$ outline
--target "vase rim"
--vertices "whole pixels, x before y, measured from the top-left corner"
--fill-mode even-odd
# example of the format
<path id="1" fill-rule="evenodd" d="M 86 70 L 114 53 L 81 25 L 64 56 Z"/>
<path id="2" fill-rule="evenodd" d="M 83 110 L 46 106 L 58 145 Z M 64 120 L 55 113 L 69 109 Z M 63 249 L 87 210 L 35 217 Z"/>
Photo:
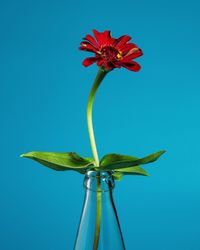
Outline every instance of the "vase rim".
<path id="1" fill-rule="evenodd" d="M 105 177 L 110 178 L 108 177 L 112 176 L 112 172 L 108 171 L 100 171 L 90 170 L 86 172 L 86 175 L 91 178 L 107 178 Z"/>
<path id="2" fill-rule="evenodd" d="M 113 189 L 115 185 L 115 183 L 114 179 L 112 175 L 112 172 L 108 171 L 99 171 L 89 170 L 85 175 L 84 185 L 86 189 L 90 189 L 91 191 L 98 192 L 105 192 L 109 191 Z M 100 189 L 99 186 L 97 184 L 97 182 L 100 182 Z"/>

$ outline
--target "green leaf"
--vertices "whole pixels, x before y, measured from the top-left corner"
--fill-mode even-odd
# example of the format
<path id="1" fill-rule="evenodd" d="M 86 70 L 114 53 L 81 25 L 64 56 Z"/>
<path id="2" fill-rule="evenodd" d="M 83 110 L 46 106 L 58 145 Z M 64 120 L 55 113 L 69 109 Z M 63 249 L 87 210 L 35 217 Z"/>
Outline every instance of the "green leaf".
<path id="1" fill-rule="evenodd" d="M 126 156 L 114 154 L 109 154 L 104 156 L 100 162 L 100 169 L 109 171 L 110 170 L 115 170 L 125 168 L 133 167 L 138 166 L 144 164 L 150 163 L 156 161 L 164 152 L 165 154 L 165 150 L 163 150 L 147 156 L 143 158 L 138 158 L 131 156 Z"/>
<path id="2" fill-rule="evenodd" d="M 77 153 L 73 152 L 28 152 L 30 153 L 22 154 L 21 157 L 24 157 L 32 159 L 42 164 L 43 165 L 58 171 L 73 170 L 77 171 L 84 174 L 85 172 L 93 166 L 93 159 L 89 158 L 84 158 L 78 155 Z"/>
<path id="3" fill-rule="evenodd" d="M 121 180 L 124 175 L 136 175 L 149 176 L 149 173 L 145 170 L 139 166 L 135 166 L 133 167 L 118 169 L 112 174 L 115 180 Z"/>
<path id="4" fill-rule="evenodd" d="M 115 180 L 120 181 L 122 179 L 123 175 L 123 174 L 119 172 L 115 172 L 111 175 L 113 176 Z"/>
<path id="5" fill-rule="evenodd" d="M 118 169 L 116 170 L 118 171 L 114 171 L 113 175 L 116 180 L 121 180 L 121 178 L 125 175 L 136 175 L 149 176 L 149 173 L 145 170 L 139 166 L 135 166 L 133 167 Z"/>
<path id="6" fill-rule="evenodd" d="M 103 157 L 100 162 L 100 167 L 104 167 L 110 165 L 114 164 L 113 163 L 128 161 L 133 161 L 138 159 L 137 157 L 124 155 L 118 154 L 114 154 L 115 153 L 111 154 L 108 154 Z"/>
<path id="7" fill-rule="evenodd" d="M 124 173 L 122 174 L 124 175 L 140 175 L 149 176 L 149 173 L 141 167 L 139 166 L 136 166 L 132 167 L 119 169 L 118 168 L 116 172 Z"/>
<path id="8" fill-rule="evenodd" d="M 121 180 L 124 175 L 140 175 L 149 176 L 149 175 L 144 169 L 139 166 L 135 166 L 133 167 L 123 168 L 115 169 L 113 172 L 113 176 L 115 180 Z M 118 154 L 110 154 L 103 157 L 100 163 L 100 166 L 104 166 L 112 164 L 117 162 L 132 161 L 138 160 L 138 158 L 133 156 L 122 155 Z"/>

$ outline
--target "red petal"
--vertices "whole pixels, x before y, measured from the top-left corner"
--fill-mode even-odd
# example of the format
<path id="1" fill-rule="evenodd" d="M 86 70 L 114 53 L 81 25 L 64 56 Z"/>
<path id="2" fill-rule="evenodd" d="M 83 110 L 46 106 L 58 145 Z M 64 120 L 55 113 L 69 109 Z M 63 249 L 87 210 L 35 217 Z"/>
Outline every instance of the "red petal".
<path id="1" fill-rule="evenodd" d="M 93 30 L 94 35 L 99 44 L 102 45 L 102 41 L 103 43 L 102 38 L 102 33 L 98 32 L 97 30 Z"/>
<path id="2" fill-rule="evenodd" d="M 130 43 L 129 44 L 125 44 L 121 46 L 120 46 L 119 50 L 124 54 L 128 53 L 129 51 L 135 48 L 138 48 L 136 44 Z"/>
<path id="3" fill-rule="evenodd" d="M 98 50 L 91 44 L 88 42 L 82 42 L 81 45 L 82 46 L 78 49 L 83 50 L 84 50 L 92 52 L 97 53 Z"/>
<path id="4" fill-rule="evenodd" d="M 129 70 L 137 72 L 138 71 L 142 68 L 141 67 L 138 63 L 134 62 L 127 62 L 123 63 L 120 65 L 128 69 Z"/>
<path id="5" fill-rule="evenodd" d="M 84 59 L 85 60 L 81 63 L 86 67 L 89 66 L 94 63 L 98 61 L 98 58 L 96 57 L 92 57 Z"/>
<path id="6" fill-rule="evenodd" d="M 91 35 L 87 34 L 85 38 L 82 39 L 89 41 L 93 46 L 95 46 L 97 48 L 99 48 L 99 45 L 96 41 Z"/>
<path id="7" fill-rule="evenodd" d="M 116 67 L 111 63 L 113 62 L 105 62 L 104 64 L 105 68 L 109 69 L 107 70 L 111 70 Z"/>
<path id="8" fill-rule="evenodd" d="M 114 66 L 113 65 L 113 64 L 103 60 L 104 59 L 100 59 L 97 63 L 98 66 L 102 66 L 102 65 L 109 70 L 113 69 L 114 68 L 116 67 Z"/>
<path id="9" fill-rule="evenodd" d="M 116 41 L 116 39 L 111 37 L 109 40 L 109 44 L 108 45 L 115 47 Z"/>
<path id="10" fill-rule="evenodd" d="M 98 66 L 102 66 L 104 64 L 104 60 L 103 59 L 99 59 L 99 61 L 97 63 Z"/>
<path id="11" fill-rule="evenodd" d="M 110 33 L 110 31 L 107 31 L 107 30 L 103 32 L 98 32 L 97 30 L 93 30 L 94 35 L 96 39 L 101 46 L 103 45 L 107 45 L 109 42 L 111 38 Z"/>
<path id="12" fill-rule="evenodd" d="M 121 66 L 122 65 L 118 62 L 111 62 L 112 68 L 120 68 Z"/>
<path id="13" fill-rule="evenodd" d="M 126 35 L 122 36 L 120 38 L 116 39 L 116 47 L 119 48 L 120 48 L 120 46 L 125 44 L 126 43 L 130 40 L 131 40 L 131 37 Z"/>
<path id="14" fill-rule="evenodd" d="M 112 39 L 110 33 L 110 31 L 104 31 L 102 35 L 104 40 L 104 43 L 108 45 L 109 45 Z"/>
<path id="15" fill-rule="evenodd" d="M 140 49 L 136 52 L 134 52 L 130 53 L 127 57 L 126 54 L 121 60 L 121 62 L 128 62 L 134 59 L 143 55 L 143 53 Z"/>

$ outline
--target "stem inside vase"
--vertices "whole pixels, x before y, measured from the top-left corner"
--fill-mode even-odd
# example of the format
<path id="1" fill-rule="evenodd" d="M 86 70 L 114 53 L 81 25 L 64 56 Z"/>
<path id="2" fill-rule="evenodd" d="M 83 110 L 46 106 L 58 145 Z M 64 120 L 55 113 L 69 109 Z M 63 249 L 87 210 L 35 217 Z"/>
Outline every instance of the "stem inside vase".
<path id="1" fill-rule="evenodd" d="M 102 198 L 101 195 L 102 197 L 101 191 L 100 174 L 97 179 L 97 184 L 96 201 L 96 221 L 94 237 L 93 250 L 97 250 L 98 249 L 100 234 L 101 217 L 101 213 L 102 207 L 101 209 L 102 201 L 101 203 Z"/>

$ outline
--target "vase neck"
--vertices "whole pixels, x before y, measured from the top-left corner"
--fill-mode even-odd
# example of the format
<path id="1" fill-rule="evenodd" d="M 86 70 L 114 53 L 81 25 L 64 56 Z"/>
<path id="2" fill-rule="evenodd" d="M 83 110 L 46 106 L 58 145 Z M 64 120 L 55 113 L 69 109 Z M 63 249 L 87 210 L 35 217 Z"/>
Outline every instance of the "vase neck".
<path id="1" fill-rule="evenodd" d="M 112 176 L 112 172 L 105 172 L 89 171 L 85 174 L 84 186 L 86 190 L 82 213 L 76 240 L 74 250 L 125 250 L 124 242 L 121 231 L 118 217 L 114 202 L 113 197 L 114 180 Z"/>
<path id="2" fill-rule="evenodd" d="M 84 183 L 84 187 L 89 190 L 95 192 L 106 192 L 110 191 L 114 188 L 115 184 L 113 177 L 111 173 L 111 172 L 102 171 L 98 172 L 94 171 L 88 171 L 85 176 Z"/>

